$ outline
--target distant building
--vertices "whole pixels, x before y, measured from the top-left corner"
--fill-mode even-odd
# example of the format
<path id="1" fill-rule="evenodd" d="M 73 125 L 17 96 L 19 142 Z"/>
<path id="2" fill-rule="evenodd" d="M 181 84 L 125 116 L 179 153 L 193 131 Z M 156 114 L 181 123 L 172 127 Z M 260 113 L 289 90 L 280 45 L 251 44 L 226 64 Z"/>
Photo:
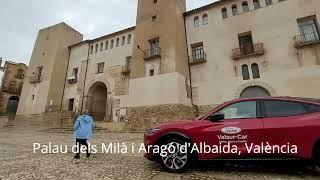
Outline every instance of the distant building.
<path id="1" fill-rule="evenodd" d="M 3 74 L 1 82 L 0 95 L 0 115 L 8 115 L 8 114 L 12 115 L 16 114 L 17 109 L 22 89 L 26 71 L 27 71 L 27 67 L 25 64 L 6 61 L 3 67 L 2 66 L 2 61 L 0 65 L 1 67 L 1 71 L 3 71 Z"/>
<path id="2" fill-rule="evenodd" d="M 23 90 L 18 112 L 21 116 L 38 114 L 38 117 L 54 112 L 81 112 L 86 109 L 92 112 L 97 121 L 117 124 L 130 129 L 145 129 L 158 122 L 173 119 L 191 118 L 222 102 L 237 98 L 257 96 L 296 96 L 320 98 L 320 41 L 319 34 L 320 0 L 222 0 L 187 12 L 185 0 L 163 0 L 159 1 L 139 0 L 136 26 L 91 40 L 82 41 L 82 35 L 64 23 L 56 25 L 40 30 L 33 52 L 27 77 Z"/>

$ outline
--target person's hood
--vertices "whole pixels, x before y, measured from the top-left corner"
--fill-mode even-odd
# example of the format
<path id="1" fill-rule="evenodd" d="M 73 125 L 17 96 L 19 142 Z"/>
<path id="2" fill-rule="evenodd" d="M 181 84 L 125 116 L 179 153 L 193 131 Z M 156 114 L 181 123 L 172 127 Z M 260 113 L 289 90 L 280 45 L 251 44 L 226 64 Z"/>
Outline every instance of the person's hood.
<path id="1" fill-rule="evenodd" d="M 80 118 L 82 119 L 80 120 L 86 123 L 91 123 L 92 122 L 92 118 L 88 115 L 82 115 Z"/>

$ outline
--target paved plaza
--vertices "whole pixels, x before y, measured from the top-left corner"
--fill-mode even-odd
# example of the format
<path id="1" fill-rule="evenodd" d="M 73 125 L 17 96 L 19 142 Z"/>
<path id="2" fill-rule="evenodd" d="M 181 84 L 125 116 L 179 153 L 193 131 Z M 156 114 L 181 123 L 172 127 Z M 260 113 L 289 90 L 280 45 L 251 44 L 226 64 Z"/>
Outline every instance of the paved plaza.
<path id="1" fill-rule="evenodd" d="M 20 126 L 14 124 L 9 127 L 0 129 L 0 179 L 100 179 L 222 179 L 226 180 L 237 179 L 249 180 L 266 179 L 320 179 L 320 174 L 316 171 L 309 168 L 299 166 L 299 163 L 291 163 L 275 162 L 271 165 L 266 163 L 259 163 L 259 165 L 252 163 L 243 164 L 235 162 L 226 164 L 227 163 L 211 163 L 201 164 L 193 170 L 182 174 L 172 174 L 164 172 L 157 163 L 147 161 L 141 153 L 132 153 L 129 149 L 127 154 L 96 153 L 89 160 L 82 155 L 82 159 L 77 163 L 73 160 L 73 155 L 71 151 L 66 154 L 51 154 L 33 153 L 33 143 L 48 144 L 50 141 L 52 144 L 73 146 L 72 132 L 66 130 L 56 129 L 42 129 L 24 125 Z M 99 131 L 95 133 L 95 137 L 92 144 L 110 143 L 123 142 L 126 144 L 134 144 L 138 145 L 143 142 L 143 133 L 109 133 L 105 131 Z"/>

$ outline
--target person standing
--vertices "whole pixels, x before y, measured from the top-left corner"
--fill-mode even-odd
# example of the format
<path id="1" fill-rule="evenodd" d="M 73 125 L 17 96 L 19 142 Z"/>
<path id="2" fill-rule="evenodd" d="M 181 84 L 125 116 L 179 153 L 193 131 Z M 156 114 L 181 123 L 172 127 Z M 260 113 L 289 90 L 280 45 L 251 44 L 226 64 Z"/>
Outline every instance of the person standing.
<path id="1" fill-rule="evenodd" d="M 80 151 L 82 146 L 86 146 L 86 150 L 87 158 L 91 157 L 90 156 L 90 152 L 88 144 L 88 142 L 92 139 L 93 135 L 94 122 L 92 116 L 89 115 L 88 112 L 83 113 L 85 114 L 79 116 L 76 120 L 74 126 L 74 138 L 76 139 L 77 149 L 78 150 L 75 156 L 73 157 L 76 159 L 80 159 Z"/>

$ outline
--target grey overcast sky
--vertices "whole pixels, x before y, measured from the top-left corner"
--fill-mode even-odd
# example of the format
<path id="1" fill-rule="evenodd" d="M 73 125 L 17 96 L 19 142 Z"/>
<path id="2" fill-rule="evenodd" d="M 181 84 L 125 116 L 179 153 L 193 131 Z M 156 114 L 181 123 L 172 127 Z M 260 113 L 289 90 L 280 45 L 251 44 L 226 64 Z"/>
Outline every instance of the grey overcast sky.
<path id="1" fill-rule="evenodd" d="M 137 4 L 137 0 L 1 0 L 0 11 L 0 20 L 1 24 L 0 33 L 0 38 L 1 42 L 0 47 L 0 56 L 5 60 L 9 60 L 28 64 L 38 31 L 43 28 L 53 25 L 60 22 L 65 22 L 83 34 L 85 39 L 89 39 L 97 37 L 135 25 L 136 10 Z M 188 10 L 202 6 L 218 0 L 187 0 L 187 8 Z"/>

